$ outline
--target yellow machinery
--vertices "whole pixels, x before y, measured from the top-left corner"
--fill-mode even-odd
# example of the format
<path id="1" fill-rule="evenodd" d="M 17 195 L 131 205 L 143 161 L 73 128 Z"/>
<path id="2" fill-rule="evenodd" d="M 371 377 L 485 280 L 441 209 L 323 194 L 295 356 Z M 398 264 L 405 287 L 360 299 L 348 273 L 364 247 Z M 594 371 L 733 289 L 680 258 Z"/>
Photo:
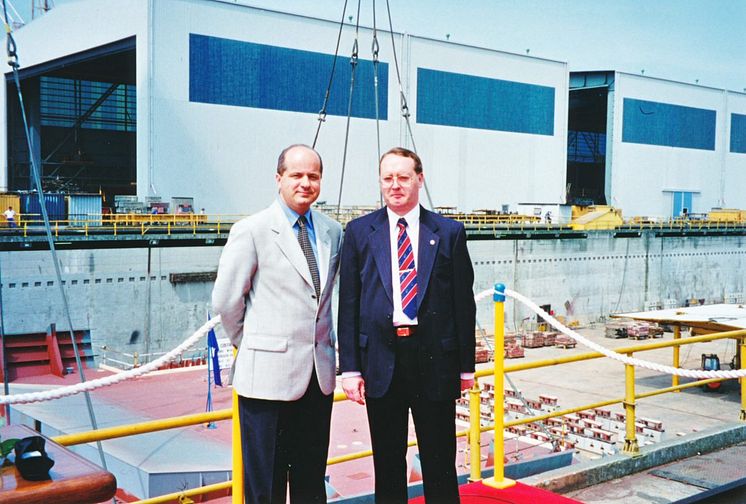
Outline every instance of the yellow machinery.
<path id="1" fill-rule="evenodd" d="M 708 220 L 712 222 L 719 222 L 742 223 L 746 222 L 746 210 L 735 209 L 713 208 L 708 215 Z"/>
<path id="2" fill-rule="evenodd" d="M 582 207 L 572 206 L 572 219 L 570 226 L 575 230 L 613 229 L 623 224 L 622 211 L 610 206 L 596 206 Z"/>

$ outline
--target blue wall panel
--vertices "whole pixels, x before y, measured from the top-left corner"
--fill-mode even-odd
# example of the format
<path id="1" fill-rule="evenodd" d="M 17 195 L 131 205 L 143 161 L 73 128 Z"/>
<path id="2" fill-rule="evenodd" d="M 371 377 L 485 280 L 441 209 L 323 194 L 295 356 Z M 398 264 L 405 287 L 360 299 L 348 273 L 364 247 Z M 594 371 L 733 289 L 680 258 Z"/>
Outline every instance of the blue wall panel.
<path id="1" fill-rule="evenodd" d="M 418 67 L 417 78 L 417 123 L 547 135 L 554 135 L 555 88 L 428 69 Z"/>
<path id="2" fill-rule="evenodd" d="M 746 153 L 746 115 L 736 114 L 731 114 L 731 123 L 730 146 L 730 152 L 737 153 Z"/>
<path id="3" fill-rule="evenodd" d="M 716 111 L 710 110 L 628 98 L 624 98 L 623 111 L 623 127 L 622 142 L 710 150 L 715 150 Z"/>
<path id="4" fill-rule="evenodd" d="M 189 95 L 192 102 L 239 106 L 299 112 L 318 113 L 323 104 L 334 56 L 325 54 L 200 35 L 190 33 Z M 352 116 L 362 118 L 375 118 L 375 101 L 373 85 L 373 63 L 367 60 L 359 60 L 355 75 L 355 87 L 353 95 Z M 337 63 L 327 111 L 331 115 L 347 116 L 351 68 L 348 57 L 337 57 Z M 379 63 L 379 117 L 383 120 L 387 119 L 388 67 L 387 63 Z"/>

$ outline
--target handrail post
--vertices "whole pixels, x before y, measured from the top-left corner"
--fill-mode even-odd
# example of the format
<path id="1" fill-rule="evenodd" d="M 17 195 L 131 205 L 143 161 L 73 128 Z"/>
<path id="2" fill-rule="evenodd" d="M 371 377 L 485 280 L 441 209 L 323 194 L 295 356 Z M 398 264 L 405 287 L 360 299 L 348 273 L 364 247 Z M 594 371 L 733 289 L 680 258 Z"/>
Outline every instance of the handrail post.
<path id="1" fill-rule="evenodd" d="M 494 474 L 492 478 L 483 479 L 484 484 L 493 488 L 502 489 L 514 486 L 516 481 L 504 478 L 504 318 L 505 284 L 496 284 L 493 296 L 494 305 L 494 417 L 495 421 L 494 440 Z"/>
<path id="2" fill-rule="evenodd" d="M 741 391 L 741 408 L 739 416 L 739 420 L 746 421 L 746 378 L 743 377 L 739 379 L 740 383 Z M 744 369 L 746 365 L 746 339 L 742 336 L 739 340 L 739 348 L 740 352 L 739 367 L 740 369 Z"/>
<path id="3" fill-rule="evenodd" d="M 623 452 L 628 455 L 635 456 L 640 454 L 638 443 L 636 437 L 635 394 L 635 365 L 625 364 L 625 398 L 624 402 L 625 414 L 625 421 L 626 431 Z M 632 353 L 626 354 L 631 357 Z"/>
<path id="4" fill-rule="evenodd" d="M 673 346 L 673 358 L 672 367 L 676 368 L 680 368 L 680 345 Z M 673 337 L 674 340 L 679 340 L 681 337 L 681 329 L 679 325 L 674 326 Z M 672 375 L 672 386 L 675 387 L 679 385 L 679 375 Z M 676 390 L 675 392 L 680 392 L 680 390 Z"/>
<path id="5" fill-rule="evenodd" d="M 474 383 L 469 392 L 470 420 L 469 440 L 470 450 L 470 474 L 469 481 L 473 482 L 481 480 L 481 413 L 480 388 L 477 380 L 475 379 Z"/>
<path id="6" fill-rule="evenodd" d="M 232 480 L 233 484 L 232 489 L 232 504 L 244 504 L 244 499 L 243 466 L 242 451 L 241 432 L 239 414 L 238 395 L 234 388 L 232 394 L 233 395 L 232 440 Z M 236 349 L 234 349 L 234 359 L 236 354 Z"/>

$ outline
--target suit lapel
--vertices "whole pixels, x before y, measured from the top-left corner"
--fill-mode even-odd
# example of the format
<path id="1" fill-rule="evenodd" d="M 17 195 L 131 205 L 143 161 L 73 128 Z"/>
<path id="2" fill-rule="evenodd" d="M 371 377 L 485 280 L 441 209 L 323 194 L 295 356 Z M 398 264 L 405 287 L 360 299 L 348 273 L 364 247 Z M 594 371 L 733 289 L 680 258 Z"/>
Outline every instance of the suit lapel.
<path id="1" fill-rule="evenodd" d="M 272 229 L 276 234 L 276 242 L 282 253 L 298 272 L 301 277 L 313 288 L 313 283 L 307 261 L 299 245 L 298 240 L 288 220 L 278 202 L 276 200 L 273 204 L 273 221 L 271 225 Z"/>
<path id="2" fill-rule="evenodd" d="M 392 290 L 392 265 L 390 235 L 387 213 L 385 207 L 378 211 L 380 213 L 372 224 L 373 230 L 368 237 L 369 246 L 377 266 L 378 271 L 386 294 L 393 305 Z"/>
<path id="3" fill-rule="evenodd" d="M 328 277 L 331 246 L 331 237 L 329 233 L 330 230 L 325 221 L 319 217 L 317 212 L 312 212 L 312 216 L 316 240 L 318 259 L 319 274 L 322 293 L 326 285 Z"/>
<path id="4" fill-rule="evenodd" d="M 417 303 L 418 309 L 425 296 L 431 276 L 439 244 L 440 238 L 437 234 L 438 226 L 427 210 L 421 207 L 418 253 L 417 277 L 418 287 Z"/>

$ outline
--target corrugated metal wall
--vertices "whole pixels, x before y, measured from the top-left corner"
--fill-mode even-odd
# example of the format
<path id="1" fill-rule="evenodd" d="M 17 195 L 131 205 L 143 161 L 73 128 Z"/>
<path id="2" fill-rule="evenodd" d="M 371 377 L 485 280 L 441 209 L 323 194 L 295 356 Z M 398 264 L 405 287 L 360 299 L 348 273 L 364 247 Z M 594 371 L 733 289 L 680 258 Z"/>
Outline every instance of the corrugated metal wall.
<path id="1" fill-rule="evenodd" d="M 16 213 L 14 220 L 15 220 L 16 224 L 20 223 L 22 218 L 20 201 L 20 197 L 15 194 L 0 194 L 0 214 L 8 209 L 9 207 L 13 209 Z M 3 219 L 3 226 L 5 223 Z"/>
<path id="2" fill-rule="evenodd" d="M 102 201 L 100 194 L 73 194 L 68 196 L 68 218 L 71 225 L 80 225 L 84 224 L 93 225 L 101 225 Z"/>
<path id="3" fill-rule="evenodd" d="M 21 211 L 24 215 L 24 220 L 30 223 L 43 223 L 40 200 L 37 193 L 30 193 L 20 195 L 21 207 Z M 44 195 L 47 211 L 50 221 L 62 221 L 66 219 L 66 212 L 65 195 L 57 193 L 45 193 Z"/>

